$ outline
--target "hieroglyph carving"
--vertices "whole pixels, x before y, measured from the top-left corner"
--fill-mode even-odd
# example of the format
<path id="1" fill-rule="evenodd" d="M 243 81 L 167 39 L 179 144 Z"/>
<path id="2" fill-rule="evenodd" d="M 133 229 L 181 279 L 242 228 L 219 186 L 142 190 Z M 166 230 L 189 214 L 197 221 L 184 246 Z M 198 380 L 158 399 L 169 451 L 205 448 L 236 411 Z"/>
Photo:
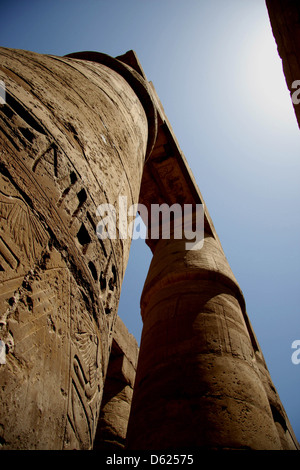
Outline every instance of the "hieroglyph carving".
<path id="1" fill-rule="evenodd" d="M 5 364 L 0 364 L 0 382 L 3 395 L 0 432 L 3 448 L 69 448 L 88 449 L 92 447 L 99 413 L 104 377 L 108 362 L 109 338 L 112 334 L 120 287 L 116 258 L 120 252 L 120 245 L 109 240 L 98 240 L 96 233 L 96 207 L 103 197 L 103 189 L 97 179 L 85 153 L 84 145 L 77 136 L 78 122 L 64 122 L 64 129 L 51 113 L 51 107 L 45 98 L 30 94 L 29 80 L 20 79 L 9 64 L 0 71 L 9 74 L 10 84 L 5 105 L 0 107 L 1 172 L 0 181 L 0 339 L 5 345 Z M 40 119 L 36 118 L 32 109 L 39 109 Z M 92 198 L 90 187 L 96 191 Z M 33 433 L 39 434 L 38 443 Z"/>

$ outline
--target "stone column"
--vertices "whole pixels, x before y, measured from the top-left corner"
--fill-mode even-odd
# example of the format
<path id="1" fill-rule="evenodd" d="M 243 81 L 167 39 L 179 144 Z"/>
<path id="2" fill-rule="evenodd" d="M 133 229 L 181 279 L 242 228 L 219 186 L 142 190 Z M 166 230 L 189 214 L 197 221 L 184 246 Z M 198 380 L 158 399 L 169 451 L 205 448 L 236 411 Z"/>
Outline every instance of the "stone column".
<path id="1" fill-rule="evenodd" d="M 300 6 L 298 0 L 266 0 L 266 4 L 274 37 L 277 44 L 278 52 L 281 59 L 287 86 L 291 94 L 298 125 L 300 128 L 300 36 L 299 32 L 300 26 Z"/>
<path id="2" fill-rule="evenodd" d="M 95 233 L 100 220 L 96 210 L 100 204 L 113 204 L 118 219 L 118 198 L 125 195 L 129 206 L 137 202 L 144 161 L 152 146 L 156 127 L 155 113 L 145 80 L 140 74 L 120 60 L 96 53 L 87 53 L 63 58 L 1 48 L 0 75 L 6 86 L 6 103 L 0 106 L 0 301 L 1 309 L 0 338 L 6 346 L 6 362 L 0 365 L 0 400 L 1 408 L 0 443 L 3 449 L 91 449 L 95 434 L 121 286 L 130 247 L 130 238 L 121 238 L 100 240 Z"/>
<path id="3" fill-rule="evenodd" d="M 205 233 L 203 249 L 188 251 L 184 240 L 159 240 L 154 250 L 154 255 L 145 284 L 141 300 L 141 312 L 144 323 L 132 405 L 127 437 L 128 449 L 265 449 L 283 449 L 275 421 L 256 357 L 260 351 L 247 317 L 243 296 L 229 266 L 219 242 L 210 234 Z M 287 448 L 296 448 L 296 444 L 290 439 Z"/>
<path id="4" fill-rule="evenodd" d="M 139 350 L 138 345 L 135 339 L 128 331 L 119 317 L 118 317 L 115 325 L 115 329 L 109 363 L 106 377 L 99 419 L 94 444 L 93 450 L 120 452 L 124 449 L 128 422 L 132 398 L 138 354 Z"/>

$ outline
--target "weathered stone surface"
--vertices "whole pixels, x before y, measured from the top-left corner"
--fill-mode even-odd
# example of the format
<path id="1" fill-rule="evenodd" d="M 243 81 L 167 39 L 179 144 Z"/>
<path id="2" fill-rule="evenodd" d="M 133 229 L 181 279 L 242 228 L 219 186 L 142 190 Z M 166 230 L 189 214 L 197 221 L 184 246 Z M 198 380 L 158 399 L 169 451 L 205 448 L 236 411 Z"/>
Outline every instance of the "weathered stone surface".
<path id="1" fill-rule="evenodd" d="M 148 239 L 147 243 L 153 251 L 153 259 L 149 270 L 141 300 L 141 313 L 144 322 L 132 405 L 127 434 L 127 448 L 132 449 L 172 449 L 188 447 L 208 449 L 294 449 L 299 448 L 297 441 L 268 372 L 259 346 L 252 329 L 246 310 L 244 297 L 227 261 L 206 206 L 204 213 L 205 238 L 203 249 L 190 251 L 186 249 L 185 240 Z M 197 204 L 205 202 L 195 182 L 158 98 L 153 89 L 159 118 L 157 139 L 151 155 L 146 163 L 143 175 L 140 200 L 150 210 L 151 204 Z M 152 220 L 145 220 L 150 228 Z"/>
<path id="2" fill-rule="evenodd" d="M 273 32 L 277 45 L 279 55 L 282 60 L 283 69 L 286 80 L 287 86 L 291 94 L 295 93 L 297 88 L 299 91 L 300 71 L 300 6 L 298 0 L 266 0 L 267 7 Z M 296 116 L 300 127 L 300 103 L 293 103 Z M 299 92 L 297 92 L 297 101 L 299 101 Z M 299 82 L 293 87 L 295 81 Z"/>
<path id="3" fill-rule="evenodd" d="M 120 450 L 124 448 L 131 405 L 139 348 L 135 339 L 128 331 L 118 316 L 115 326 L 111 354 L 105 384 L 100 414 L 97 431 L 94 443 L 94 450 Z"/>
<path id="4" fill-rule="evenodd" d="M 248 317 L 242 292 L 228 264 L 206 206 L 204 212 L 205 245 L 199 250 L 187 250 L 184 240 L 147 239 L 154 254 L 140 303 L 144 325 L 136 375 L 138 346 L 117 316 L 118 301 L 130 247 L 130 238 L 99 240 L 96 235 L 97 219 L 96 208 L 104 202 L 117 206 L 119 195 L 127 196 L 128 206 L 139 201 L 151 212 L 152 204 L 191 204 L 193 209 L 204 201 L 153 87 L 147 81 L 137 57 L 131 52 L 116 59 L 94 52 L 75 53 L 63 58 L 1 48 L 0 78 L 7 84 L 7 104 L 0 106 L 0 306 L 0 339 L 6 348 L 6 360 L 0 366 L 0 443 L 4 449 L 92 449 L 96 431 L 95 449 L 120 449 L 124 447 L 127 426 L 127 447 L 131 449 L 167 449 L 188 447 L 215 449 L 297 449 L 298 445 L 271 379 Z M 141 213 L 150 230 L 155 222 Z"/>
<path id="5" fill-rule="evenodd" d="M 149 144 L 148 131 L 149 118 L 135 91 L 121 74 L 104 64 L 70 58 L 46 56 L 19 50 L 1 49 L 0 77 L 6 84 L 6 104 L 1 106 L 0 149 L 0 223 L 1 338 L 7 346 L 6 364 L 0 365 L 1 442 L 4 449 L 91 449 L 96 429 L 120 291 L 130 247 L 130 239 L 98 240 L 96 233 L 98 205 L 105 203 L 116 204 L 119 194 L 128 197 L 129 204 L 137 203 L 144 161 Z M 137 73 L 111 58 L 118 69 L 124 68 L 128 77 Z M 140 77 L 138 86 L 143 87 L 143 81 Z M 146 85 L 143 100 L 148 94 Z"/>
<path id="6" fill-rule="evenodd" d="M 275 419 L 270 398 L 262 378 L 256 354 L 262 355 L 249 327 L 249 320 L 245 311 L 243 297 L 231 271 L 220 246 L 211 236 L 206 236 L 203 249 L 191 251 L 185 250 L 185 242 L 180 240 L 160 240 L 155 249 L 141 301 L 142 315 L 144 324 L 133 400 L 127 438 L 129 449 L 174 449 L 178 448 L 279 450 L 283 448 L 296 449 L 296 441 L 277 396 L 276 401 L 282 419 Z M 270 381 L 268 389 L 274 388 Z"/>

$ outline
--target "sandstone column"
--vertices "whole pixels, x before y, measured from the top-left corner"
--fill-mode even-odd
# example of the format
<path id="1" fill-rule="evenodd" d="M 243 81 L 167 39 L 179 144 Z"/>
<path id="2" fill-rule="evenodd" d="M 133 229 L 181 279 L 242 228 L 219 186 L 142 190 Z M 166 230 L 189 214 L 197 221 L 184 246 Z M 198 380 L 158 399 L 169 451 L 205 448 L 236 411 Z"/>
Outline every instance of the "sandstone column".
<path id="1" fill-rule="evenodd" d="M 0 401 L 1 405 L 0 443 L 4 449 L 90 449 L 94 439 L 122 281 L 130 248 L 130 239 L 98 239 L 96 229 L 99 219 L 96 211 L 99 204 L 113 204 L 118 216 L 118 196 L 126 196 L 130 206 L 138 200 L 144 161 L 152 146 L 156 123 L 154 110 L 146 82 L 141 75 L 123 62 L 101 54 L 89 53 L 63 58 L 1 48 L 0 77 L 6 84 L 6 104 L 0 106 L 0 290 L 0 339 L 6 344 L 6 363 L 0 365 Z"/>
<path id="2" fill-rule="evenodd" d="M 234 277 L 218 241 L 212 234 L 205 233 L 203 249 L 188 251 L 184 240 L 159 240 L 154 249 L 154 255 L 145 284 L 141 300 L 141 312 L 144 323 L 127 439 L 128 449 L 252 449 L 256 450 L 279 449 L 297 449 L 297 443 L 266 369 L 262 355 L 248 320 L 242 293 Z"/>
<path id="3" fill-rule="evenodd" d="M 115 325 L 115 329 L 109 363 L 106 377 L 97 430 L 94 442 L 93 450 L 120 452 L 124 449 L 127 428 L 130 411 L 136 368 L 139 348 L 135 339 L 128 331 L 119 317 L 118 317 Z"/>
<path id="4" fill-rule="evenodd" d="M 144 169 L 140 198 L 140 203 L 147 207 L 143 220 L 149 226 L 147 243 L 154 254 L 148 273 L 141 299 L 141 313 L 143 321 L 143 328 L 133 398 L 127 433 L 127 445 L 128 449 L 245 449 L 297 449 L 299 446 L 268 370 L 248 317 L 242 292 L 231 270 L 203 198 L 153 86 L 153 94 L 158 112 L 158 129 L 156 142 Z M 183 210 L 186 205 L 193 208 L 193 219 L 194 223 L 198 204 L 204 204 L 204 237 L 202 248 L 200 243 L 191 247 L 189 240 L 176 239 L 175 232 L 165 240 L 163 226 L 167 217 L 153 218 L 151 208 L 155 204 L 171 207 L 178 203 Z M 152 236 L 152 226 L 158 223 L 161 229 L 158 239 Z M 179 226 L 179 220 L 174 214 L 174 228 Z"/>
<path id="5" fill-rule="evenodd" d="M 299 32 L 300 24 L 300 6 L 298 0 L 266 0 L 266 4 L 268 11 L 272 29 L 277 45 L 279 55 L 282 60 L 283 69 L 287 85 L 292 97 L 294 93 L 294 108 L 299 127 L 300 127 L 300 91 L 298 91 L 300 88 L 300 36 Z"/>

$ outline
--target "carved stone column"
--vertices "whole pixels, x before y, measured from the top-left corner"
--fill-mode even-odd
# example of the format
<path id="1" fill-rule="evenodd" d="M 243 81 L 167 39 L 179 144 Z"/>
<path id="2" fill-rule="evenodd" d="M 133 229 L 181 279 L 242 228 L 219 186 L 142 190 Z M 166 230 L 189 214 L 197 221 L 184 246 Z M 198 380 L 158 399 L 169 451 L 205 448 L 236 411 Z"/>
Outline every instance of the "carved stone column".
<path id="1" fill-rule="evenodd" d="M 93 450 L 121 452 L 124 448 L 133 390 L 139 348 L 135 339 L 128 331 L 118 316 L 115 327 L 109 363 L 106 377 L 97 430 L 94 442 Z"/>
<path id="2" fill-rule="evenodd" d="M 95 232 L 99 219 L 96 211 L 100 204 L 114 204 L 118 216 L 118 196 L 126 196 L 129 205 L 137 202 L 145 157 L 150 151 L 155 133 L 155 113 L 144 77 L 121 61 L 101 54 L 87 53 L 63 58 L 1 48 L 0 75 L 6 86 L 6 104 L 0 106 L 0 300 L 1 310 L 0 339 L 6 344 L 6 363 L 0 365 L 0 400 L 1 412 L 0 443 L 4 449 L 91 449 L 95 433 L 122 281 L 130 248 L 130 239 L 99 240 Z"/>
<path id="3" fill-rule="evenodd" d="M 186 448 L 209 449 L 283 449 L 282 445 L 256 356 L 260 352 L 247 317 L 243 296 L 230 268 L 219 243 L 212 235 L 206 234 L 203 249 L 187 251 L 184 240 L 160 240 L 154 250 L 154 254 L 141 299 L 141 312 L 144 323 L 133 399 L 127 437 L 129 449 L 182 449 Z M 296 449 L 296 442 L 287 431 L 284 448 Z"/>
<path id="4" fill-rule="evenodd" d="M 299 32 L 300 24 L 300 6 L 298 0 L 266 0 L 266 4 L 274 37 L 277 45 L 278 53 L 282 61 L 283 70 L 285 77 L 287 86 L 291 94 L 298 125 L 300 128 L 300 36 Z"/>
<path id="5" fill-rule="evenodd" d="M 144 168 L 140 198 L 140 203 L 148 208 L 142 216 L 148 228 L 148 238 L 146 242 L 153 252 L 153 257 L 148 273 L 141 299 L 141 313 L 143 321 L 143 328 L 132 405 L 127 434 L 127 449 L 134 449 L 297 449 L 299 446 L 271 378 L 247 314 L 243 295 L 228 263 L 204 200 L 153 86 L 153 94 L 158 112 L 158 132 L 153 151 Z M 152 219 L 151 206 L 156 205 L 174 207 L 174 204 L 193 206 L 194 222 L 198 204 L 204 204 L 204 244 L 190 249 L 190 240 L 163 239 L 163 230 L 159 231 L 161 239 L 152 238 L 152 224 L 158 222 L 157 218 Z M 165 218 L 159 218 L 162 229 Z"/>

